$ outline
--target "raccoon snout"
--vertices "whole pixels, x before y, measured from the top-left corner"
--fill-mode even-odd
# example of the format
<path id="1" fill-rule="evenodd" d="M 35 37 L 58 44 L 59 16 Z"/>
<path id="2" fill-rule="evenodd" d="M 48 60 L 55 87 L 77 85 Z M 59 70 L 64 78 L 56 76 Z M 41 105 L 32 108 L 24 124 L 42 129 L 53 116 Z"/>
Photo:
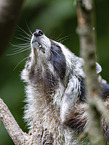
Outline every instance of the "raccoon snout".
<path id="1" fill-rule="evenodd" d="M 32 34 L 36 36 L 36 37 L 40 36 L 44 35 L 43 34 L 42 30 L 38 29 L 36 29 L 36 31 Z"/>

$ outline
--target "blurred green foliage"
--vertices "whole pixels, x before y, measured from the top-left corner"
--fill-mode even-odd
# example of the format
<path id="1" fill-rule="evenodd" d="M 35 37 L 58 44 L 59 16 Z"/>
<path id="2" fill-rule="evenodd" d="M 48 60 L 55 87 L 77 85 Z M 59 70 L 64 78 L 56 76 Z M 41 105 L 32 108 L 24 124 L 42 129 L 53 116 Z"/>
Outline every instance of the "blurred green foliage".
<path id="1" fill-rule="evenodd" d="M 76 33 L 77 23 L 76 12 L 76 8 L 75 1 L 73 0 L 25 0 L 18 23 L 18 26 L 16 26 L 16 30 L 11 41 L 12 45 L 11 43 L 0 59 L 0 96 L 8 106 L 21 128 L 25 131 L 27 131 L 27 128 L 25 122 L 24 124 L 23 115 L 23 107 L 25 103 L 23 101 L 25 97 L 24 89 L 24 85 L 22 81 L 20 79 L 20 73 L 24 66 L 25 60 L 21 61 L 26 57 L 28 56 L 30 49 L 27 50 L 21 53 L 14 55 L 7 56 L 7 54 L 13 54 L 20 49 L 24 47 L 18 45 L 20 44 L 24 44 L 29 43 L 30 38 L 26 35 L 24 31 L 25 31 L 30 34 L 28 27 L 30 28 L 33 33 L 37 27 L 37 29 L 42 29 L 43 31 L 49 38 L 54 39 L 57 41 L 62 41 L 62 43 L 66 45 L 73 52 L 77 55 L 79 55 L 79 41 L 78 37 Z M 109 20 L 108 16 L 109 12 L 109 1 L 107 0 L 96 0 L 95 2 L 96 14 L 96 22 L 97 44 L 97 51 L 98 61 L 101 65 L 103 69 L 102 73 L 101 74 L 105 80 L 106 79 L 109 83 L 109 66 L 108 68 L 109 60 Z M 13 143 L 5 129 L 2 123 L 0 121 L 0 145 L 12 145 Z M 25 37 L 29 38 L 28 43 L 26 38 Z M 16 50 L 17 45 L 18 46 L 18 50 Z M 22 61 L 21 63 L 18 62 Z M 21 40 L 18 39 L 23 39 Z M 18 65 L 17 67 L 15 66 Z"/>

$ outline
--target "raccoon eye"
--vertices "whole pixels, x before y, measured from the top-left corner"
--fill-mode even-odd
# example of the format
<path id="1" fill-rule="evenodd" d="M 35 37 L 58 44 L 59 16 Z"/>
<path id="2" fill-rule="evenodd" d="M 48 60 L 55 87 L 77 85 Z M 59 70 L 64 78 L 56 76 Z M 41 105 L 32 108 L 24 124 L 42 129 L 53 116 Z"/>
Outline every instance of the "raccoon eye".
<path id="1" fill-rule="evenodd" d="M 28 58 L 28 61 L 32 60 L 31 59 L 30 55 Z"/>
<path id="2" fill-rule="evenodd" d="M 54 66 L 55 70 L 60 78 L 63 79 L 65 75 L 66 69 L 66 60 L 64 55 L 61 49 L 61 47 L 53 42 L 51 45 L 51 56 L 50 60 L 52 65 Z"/>
<path id="3" fill-rule="evenodd" d="M 53 42 L 52 42 L 51 46 L 51 50 L 55 52 L 60 53 L 61 51 L 61 47 Z"/>

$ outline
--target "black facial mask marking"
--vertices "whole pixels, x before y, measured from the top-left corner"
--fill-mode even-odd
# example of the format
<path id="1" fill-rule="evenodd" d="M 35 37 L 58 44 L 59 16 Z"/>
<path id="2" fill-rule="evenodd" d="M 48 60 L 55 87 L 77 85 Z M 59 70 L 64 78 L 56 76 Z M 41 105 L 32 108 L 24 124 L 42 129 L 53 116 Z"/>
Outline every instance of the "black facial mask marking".
<path id="1" fill-rule="evenodd" d="M 51 42 L 51 59 L 50 60 L 56 71 L 60 78 L 63 79 L 65 75 L 66 69 L 66 60 L 64 55 L 60 47 L 61 46 L 59 46 L 53 42 Z"/>

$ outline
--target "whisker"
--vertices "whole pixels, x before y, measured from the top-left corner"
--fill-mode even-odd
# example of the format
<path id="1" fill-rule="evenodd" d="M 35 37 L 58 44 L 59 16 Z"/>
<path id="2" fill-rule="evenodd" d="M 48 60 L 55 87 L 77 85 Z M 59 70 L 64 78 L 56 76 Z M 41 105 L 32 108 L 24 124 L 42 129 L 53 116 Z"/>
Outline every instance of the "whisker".
<path id="1" fill-rule="evenodd" d="M 21 37 L 26 39 L 30 41 L 31 39 L 31 38 L 20 34 L 19 36 L 21 36 Z"/>
<path id="2" fill-rule="evenodd" d="M 26 45 L 20 44 L 13 47 L 16 49 L 23 48 L 30 47 L 30 44 L 27 45 L 26 43 Z"/>
<path id="3" fill-rule="evenodd" d="M 64 37 L 63 37 L 57 40 L 57 41 L 62 42 L 68 39 L 69 39 L 69 38 L 72 34 L 69 35 Z"/>
<path id="4" fill-rule="evenodd" d="M 14 52 L 14 53 L 19 52 L 24 50 L 28 50 L 30 48 L 28 47 L 25 46 L 25 47 L 18 49 L 20 48 L 16 48 Z"/>
<path id="5" fill-rule="evenodd" d="M 31 35 L 29 34 L 19 26 L 17 25 L 20 30 L 22 30 L 22 32 L 23 32 L 28 36 L 31 38 Z"/>
<path id="6" fill-rule="evenodd" d="M 20 48 L 18 47 L 11 49 L 13 53 L 23 50 L 30 48 L 28 47 L 30 46 L 26 47 L 28 46 L 24 46 Z"/>
<path id="7" fill-rule="evenodd" d="M 12 44 L 11 43 L 12 47 L 15 47 L 11 49 L 14 53 L 20 51 L 21 50 L 25 50 L 25 48 L 29 48 L 30 46 L 30 44 L 20 44 L 18 45 Z"/>
<path id="8" fill-rule="evenodd" d="M 19 44 L 14 47 L 18 47 L 16 46 L 20 47 L 24 47 L 28 46 L 26 47 L 30 46 L 30 43 L 25 43 L 27 44 Z"/>
<path id="9" fill-rule="evenodd" d="M 23 50 L 25 50 L 25 48 L 20 48 L 19 50 L 19 46 L 18 48 L 11 49 L 14 50 L 13 53 Z"/>
<path id="10" fill-rule="evenodd" d="M 30 46 L 30 43 L 28 43 L 18 44 L 18 45 L 10 43 L 10 45 L 17 48 L 20 47 Z"/>
<path id="11" fill-rule="evenodd" d="M 29 57 L 27 57 L 25 58 L 18 63 L 14 68 L 13 71 L 19 66 L 17 65 L 20 65 L 23 61 L 27 59 Z"/>
<path id="12" fill-rule="evenodd" d="M 31 48 L 26 48 L 28 49 L 24 49 L 20 51 L 20 50 L 16 52 L 11 54 L 7 54 L 7 56 L 10 56 L 18 54 L 30 49 Z"/>
<path id="13" fill-rule="evenodd" d="M 29 27 L 27 23 L 27 21 L 25 21 L 26 23 L 26 25 L 30 33 L 31 35 L 32 33 L 32 32 Z"/>
<path id="14" fill-rule="evenodd" d="M 23 41 L 30 42 L 27 40 L 22 38 L 16 37 L 18 39 Z"/>
<path id="15" fill-rule="evenodd" d="M 56 32 L 54 32 L 51 36 L 50 38 L 53 39 L 54 35 L 55 37 Z"/>
<path id="16" fill-rule="evenodd" d="M 56 41 L 59 41 L 59 37 L 63 34 L 61 32 L 58 37 L 57 36 Z"/>

